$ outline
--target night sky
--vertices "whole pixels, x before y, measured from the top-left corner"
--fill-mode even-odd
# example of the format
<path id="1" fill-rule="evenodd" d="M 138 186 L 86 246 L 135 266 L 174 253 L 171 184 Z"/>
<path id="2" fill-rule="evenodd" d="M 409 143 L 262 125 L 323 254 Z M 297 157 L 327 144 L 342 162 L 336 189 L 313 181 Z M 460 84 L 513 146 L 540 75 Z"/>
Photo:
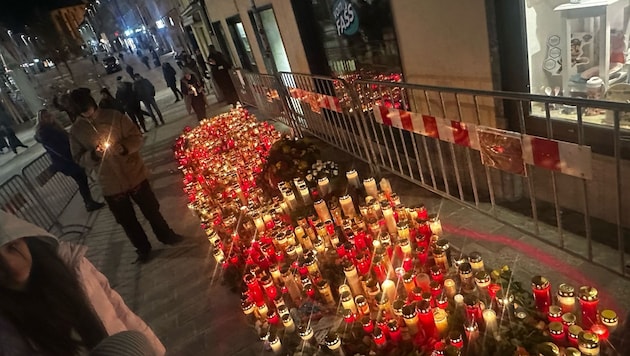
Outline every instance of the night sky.
<path id="1" fill-rule="evenodd" d="M 0 9 L 0 24 L 15 31 L 21 31 L 26 23 L 27 24 L 35 18 L 36 9 L 40 9 L 43 14 L 52 9 L 79 4 L 85 2 L 80 0 L 3 0 Z"/>

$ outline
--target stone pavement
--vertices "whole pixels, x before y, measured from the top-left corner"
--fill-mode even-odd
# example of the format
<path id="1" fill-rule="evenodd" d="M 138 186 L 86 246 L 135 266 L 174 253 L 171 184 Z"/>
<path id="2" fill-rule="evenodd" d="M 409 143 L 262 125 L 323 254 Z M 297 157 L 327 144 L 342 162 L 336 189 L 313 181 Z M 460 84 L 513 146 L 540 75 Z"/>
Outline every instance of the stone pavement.
<path id="1" fill-rule="evenodd" d="M 162 87 L 158 87 L 158 101 L 163 110 L 167 124 L 149 132 L 142 153 L 151 171 L 151 181 L 162 207 L 162 212 L 175 230 L 186 237 L 186 241 L 176 246 L 163 246 L 149 233 L 155 252 L 155 258 L 145 265 L 132 264 L 135 258 L 133 248 L 107 209 L 100 210 L 93 218 L 92 231 L 79 241 L 75 235 L 66 238 L 89 246 L 88 257 L 109 279 L 112 285 L 132 308 L 153 328 L 169 350 L 169 355 L 258 355 L 265 354 L 255 332 L 245 324 L 238 296 L 221 286 L 221 276 L 197 219 L 188 209 L 171 148 L 174 141 L 185 126 L 195 126 L 196 120 L 186 113 L 182 103 L 172 104 L 172 94 Z M 488 265 L 496 268 L 506 265 L 511 267 L 525 284 L 535 273 L 547 276 L 554 286 L 566 281 L 575 285 L 594 284 L 603 294 L 602 306 L 615 308 L 622 316 L 630 309 L 630 281 L 564 253 L 476 211 L 442 199 L 409 183 L 394 177 L 388 177 L 404 204 L 411 205 L 423 202 L 431 212 L 439 212 L 448 240 L 465 252 L 480 251 Z M 343 169 L 357 168 L 364 178 L 368 169 L 350 157 L 322 143 L 323 158 L 336 160 Z M 75 200 L 64 216 L 64 221 L 84 223 L 88 218 L 76 196 Z M 210 116 L 227 110 L 227 107 L 214 103 L 209 111 Z M 148 224 L 141 218 L 146 231 L 150 231 Z"/>

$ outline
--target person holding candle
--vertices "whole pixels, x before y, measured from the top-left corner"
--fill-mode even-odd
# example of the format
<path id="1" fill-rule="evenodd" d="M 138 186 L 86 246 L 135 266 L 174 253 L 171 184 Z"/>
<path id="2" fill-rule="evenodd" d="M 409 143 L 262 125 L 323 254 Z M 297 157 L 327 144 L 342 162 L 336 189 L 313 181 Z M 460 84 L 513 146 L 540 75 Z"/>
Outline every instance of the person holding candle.
<path id="1" fill-rule="evenodd" d="M 134 246 L 138 255 L 138 262 L 145 262 L 149 260 L 152 247 L 133 210 L 132 199 L 136 203 L 151 226 L 158 240 L 166 244 L 175 244 L 183 239 L 172 230 L 161 214 L 158 201 L 155 196 L 148 181 L 148 172 L 139 152 L 143 142 L 142 134 L 126 115 L 114 110 L 100 109 L 88 91 L 78 89 L 71 92 L 71 98 L 76 112 L 80 114 L 70 131 L 71 152 L 75 161 L 86 169 L 95 169 L 106 201 L 116 220 L 123 228 L 127 236 Z"/>
<path id="2" fill-rule="evenodd" d="M 52 235 L 36 226 L 0 210 L 0 355 L 85 355 L 109 336 L 129 330 L 137 331 L 146 338 L 153 355 L 164 355 L 166 350 L 154 333 L 140 318 L 131 311 L 117 292 L 112 290 L 106 277 L 97 270 L 84 256 L 87 248 L 83 246 L 60 242 Z"/>

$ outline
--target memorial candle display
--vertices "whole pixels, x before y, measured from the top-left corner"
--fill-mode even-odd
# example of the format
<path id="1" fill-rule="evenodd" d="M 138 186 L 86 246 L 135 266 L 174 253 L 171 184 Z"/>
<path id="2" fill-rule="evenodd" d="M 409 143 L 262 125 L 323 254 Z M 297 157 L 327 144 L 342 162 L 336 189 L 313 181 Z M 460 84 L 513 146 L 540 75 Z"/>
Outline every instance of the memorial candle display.
<path id="1" fill-rule="evenodd" d="M 580 337 L 582 329 L 597 337 L 598 345 L 618 325 L 617 314 L 604 309 L 598 319 L 597 308 L 599 298 L 593 288 L 580 288 L 581 321 L 571 314 L 562 315 L 562 328 L 558 327 L 558 313 L 576 310 L 575 291 L 563 284 L 558 287 L 558 306 L 552 306 L 549 282 L 541 276 L 534 277 L 531 290 L 513 282 L 509 268 L 491 270 L 478 252 L 458 251 L 451 247 L 437 215 L 430 216 L 423 204 L 407 208 L 386 179 L 381 181 L 381 195 L 374 178 L 364 179 L 362 188 L 357 171 L 348 171 L 344 179 L 327 170 L 332 166 L 322 163 L 299 165 L 312 168 L 308 173 L 278 180 L 260 174 L 268 171 L 269 152 L 276 143 L 298 142 L 283 138 L 268 123 L 260 123 L 244 109 L 238 108 L 209 120 L 203 120 L 197 128 L 186 129 L 174 146 L 189 207 L 196 214 L 207 236 L 212 254 L 225 283 L 242 292 L 240 305 L 244 322 L 258 323 L 269 349 L 290 355 L 303 346 L 313 349 L 328 347 L 333 353 L 362 354 L 396 351 L 399 346 L 411 344 L 422 354 L 429 354 L 436 349 L 455 354 L 466 351 L 468 355 L 484 355 L 483 343 L 528 347 L 530 337 L 542 338 L 543 329 L 558 344 L 563 344 L 563 332 L 570 344 L 593 353 L 595 349 L 594 337 Z M 345 318 L 346 323 L 329 324 L 325 331 L 317 324 L 329 318 Z M 523 333 L 504 335 L 517 325 Z M 367 334 L 373 340 L 367 344 L 361 339 Z M 439 348 L 440 339 L 449 343 Z M 531 304 L 545 314 L 531 310 Z M 548 324 L 534 328 L 535 323 Z M 362 326 L 365 332 L 355 333 Z"/>

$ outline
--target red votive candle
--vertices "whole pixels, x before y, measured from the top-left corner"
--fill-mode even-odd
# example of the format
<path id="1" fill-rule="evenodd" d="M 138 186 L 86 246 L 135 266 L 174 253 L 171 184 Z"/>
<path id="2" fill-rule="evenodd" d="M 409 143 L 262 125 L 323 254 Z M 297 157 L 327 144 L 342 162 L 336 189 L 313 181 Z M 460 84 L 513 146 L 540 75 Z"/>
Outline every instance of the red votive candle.
<path id="1" fill-rule="evenodd" d="M 532 288 L 536 306 L 539 312 L 548 313 L 549 307 L 552 303 L 551 294 L 551 285 L 548 279 L 542 276 L 536 276 L 532 278 Z"/>
<path id="2" fill-rule="evenodd" d="M 381 348 L 385 346 L 386 342 L 386 338 L 384 333 L 383 332 L 380 328 L 375 328 L 372 333 L 372 336 L 374 341 L 377 346 L 377 347 Z"/>
<path id="3" fill-rule="evenodd" d="M 568 327 L 567 336 L 569 343 L 571 347 L 577 348 L 579 343 L 579 335 L 583 330 L 580 326 L 576 325 L 572 325 Z"/>
<path id="4" fill-rule="evenodd" d="M 256 277 L 252 274 L 246 274 L 244 277 L 244 281 L 248 287 L 249 295 L 253 301 L 257 304 L 264 303 L 264 298 L 262 290 Z"/>
<path id="5" fill-rule="evenodd" d="M 461 332 L 458 332 L 454 331 L 450 333 L 449 334 L 448 339 L 448 343 L 453 346 L 454 346 L 459 349 L 463 348 L 464 344 L 463 339 Z"/>
<path id="6" fill-rule="evenodd" d="M 417 307 L 418 317 L 422 325 L 426 335 L 433 335 L 436 329 L 432 309 L 430 303 L 424 300 L 422 300 L 417 303 Z"/>
<path id="7" fill-rule="evenodd" d="M 547 314 L 549 323 L 550 322 L 562 322 L 562 316 L 563 312 L 561 307 L 559 306 L 553 305 L 551 306 L 550 306 Z"/>
<path id="8" fill-rule="evenodd" d="M 579 300 L 581 308 L 581 318 L 582 316 L 581 324 L 582 328 L 586 330 L 590 329 L 593 324 L 597 322 L 597 309 L 599 301 L 598 296 L 598 291 L 594 287 L 588 286 L 582 286 L 579 291 Z"/>
<path id="9" fill-rule="evenodd" d="M 387 323 L 390 338 L 391 338 L 392 342 L 396 343 L 396 344 L 400 342 L 402 339 L 402 332 L 398 325 L 397 321 L 393 319 L 390 319 Z"/>
<path id="10" fill-rule="evenodd" d="M 554 342 L 557 346 L 565 346 L 566 340 L 566 335 L 563 324 L 559 322 L 554 321 L 554 322 L 549 323 L 548 330 L 549 328 L 549 333 Z"/>
<path id="11" fill-rule="evenodd" d="M 361 320 L 362 327 L 366 334 L 371 334 L 374 330 L 374 324 L 372 318 L 371 320 L 369 316 L 364 316 Z"/>
<path id="12" fill-rule="evenodd" d="M 435 265 L 431 267 L 430 271 L 432 280 L 433 280 L 441 284 L 443 283 L 444 279 L 443 273 L 442 272 L 439 266 Z"/>

